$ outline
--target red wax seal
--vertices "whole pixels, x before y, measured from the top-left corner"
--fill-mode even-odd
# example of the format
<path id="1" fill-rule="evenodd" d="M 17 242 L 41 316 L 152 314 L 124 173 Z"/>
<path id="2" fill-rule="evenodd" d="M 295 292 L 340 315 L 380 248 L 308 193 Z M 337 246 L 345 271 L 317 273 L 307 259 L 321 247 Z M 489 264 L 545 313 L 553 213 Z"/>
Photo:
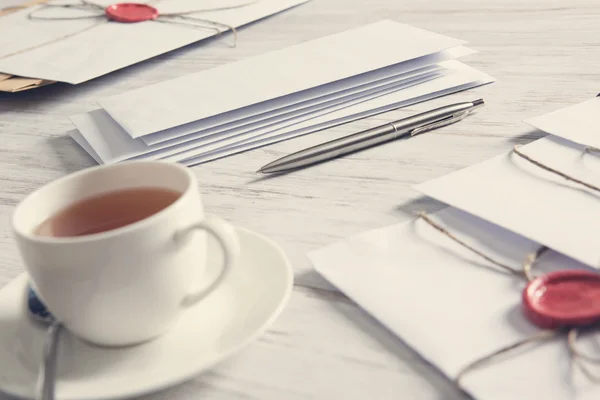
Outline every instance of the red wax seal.
<path id="1" fill-rule="evenodd" d="M 105 11 L 108 18 L 114 21 L 126 23 L 140 22 L 150 20 L 156 19 L 159 14 L 157 9 L 148 5 L 139 3 L 119 3 L 108 6 Z"/>
<path id="2" fill-rule="evenodd" d="M 547 274 L 530 281 L 524 290 L 522 298 L 523 311 L 526 317 L 535 325 L 544 329 L 553 329 L 565 327 L 572 327 L 587 326 L 600 321 L 600 274 L 585 270 L 564 270 Z"/>

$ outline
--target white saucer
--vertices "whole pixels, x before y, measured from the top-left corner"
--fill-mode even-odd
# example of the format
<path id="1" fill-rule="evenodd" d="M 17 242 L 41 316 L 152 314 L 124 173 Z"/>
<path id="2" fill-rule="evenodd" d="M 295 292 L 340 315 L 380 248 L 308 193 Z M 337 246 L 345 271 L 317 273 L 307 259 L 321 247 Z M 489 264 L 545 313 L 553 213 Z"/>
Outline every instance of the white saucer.
<path id="1" fill-rule="evenodd" d="M 237 228 L 241 243 L 241 261 L 224 283 L 203 301 L 187 311 L 166 334 L 155 340 L 139 346 L 117 349 L 100 348 L 84 343 L 68 333 L 62 335 L 59 351 L 58 374 L 56 392 L 57 400 L 93 400 L 126 398 L 145 394 L 166 388 L 192 378 L 238 351 L 266 330 L 284 308 L 293 287 L 293 272 L 284 252 L 269 239 L 247 230 Z M 0 290 L 0 391 L 19 397 L 33 398 L 46 328 L 33 321 L 27 316 L 26 303 L 28 275 L 22 274 Z M 216 270 L 219 264 L 219 247 L 209 239 L 209 264 Z"/>

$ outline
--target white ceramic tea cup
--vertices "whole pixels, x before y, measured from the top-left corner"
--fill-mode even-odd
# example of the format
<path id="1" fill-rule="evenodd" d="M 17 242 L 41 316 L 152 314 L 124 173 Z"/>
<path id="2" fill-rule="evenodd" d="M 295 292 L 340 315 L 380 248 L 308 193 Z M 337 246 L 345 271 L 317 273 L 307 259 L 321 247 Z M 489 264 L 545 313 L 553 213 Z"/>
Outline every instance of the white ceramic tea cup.
<path id="1" fill-rule="evenodd" d="M 216 218 L 207 218 L 204 214 L 197 179 L 190 169 L 178 164 L 158 161 L 130 161 L 116 164 L 92 167 L 66 176 L 52 182 L 30 194 L 15 208 L 12 223 L 18 247 L 34 288 L 56 318 L 70 331 L 81 339 L 102 346 L 121 346 L 137 344 L 157 337 L 166 332 L 174 321 L 185 308 L 200 301 L 218 285 L 235 264 L 239 253 L 239 241 L 234 229 L 228 223 Z M 69 206 L 84 199 L 119 190 L 150 187 L 178 191 L 180 195 L 173 203 L 147 218 L 119 228 L 89 235 L 70 237 L 53 237 L 36 235 L 35 230 L 46 219 Z M 224 263 L 222 271 L 212 283 L 200 282 L 204 277 L 207 259 L 207 233 L 213 234 L 223 249 Z M 206 289 L 194 292 L 200 286 Z"/>

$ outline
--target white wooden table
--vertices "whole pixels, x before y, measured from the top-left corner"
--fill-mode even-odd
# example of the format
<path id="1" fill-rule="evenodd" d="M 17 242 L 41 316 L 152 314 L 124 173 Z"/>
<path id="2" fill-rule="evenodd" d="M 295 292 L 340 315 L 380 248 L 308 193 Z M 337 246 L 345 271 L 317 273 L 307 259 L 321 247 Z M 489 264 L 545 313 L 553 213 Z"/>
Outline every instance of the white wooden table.
<path id="1" fill-rule="evenodd" d="M 10 216 L 15 205 L 32 190 L 59 177 L 95 163 L 64 134 L 71 126 L 68 115 L 93 109 L 98 98 L 273 50 L 385 18 L 392 19 L 466 40 L 478 53 L 463 60 L 499 79 L 496 83 L 481 88 L 227 158 L 193 168 L 198 177 L 208 211 L 223 216 L 235 224 L 266 234 L 283 246 L 294 265 L 296 282 L 291 302 L 270 331 L 234 357 L 196 380 L 143 399 L 201 399 L 222 400 L 245 399 L 361 399 L 463 399 L 449 382 L 312 270 L 305 252 L 352 234 L 409 219 L 414 211 L 439 209 L 443 206 L 418 196 L 411 186 L 481 161 L 540 136 L 522 123 L 524 119 L 593 97 L 600 91 L 600 3 L 596 0 L 316 0 L 240 30 L 239 46 L 232 50 L 228 36 L 185 48 L 76 87 L 55 85 L 30 92 L 0 95 L 0 287 L 23 271 L 10 230 Z M 488 104 L 479 113 L 458 124 L 427 134 L 436 140 L 415 139 L 390 144 L 275 179 L 258 180 L 254 172 L 259 166 L 292 151 L 411 113 L 458 100 L 471 100 L 482 96 Z"/>

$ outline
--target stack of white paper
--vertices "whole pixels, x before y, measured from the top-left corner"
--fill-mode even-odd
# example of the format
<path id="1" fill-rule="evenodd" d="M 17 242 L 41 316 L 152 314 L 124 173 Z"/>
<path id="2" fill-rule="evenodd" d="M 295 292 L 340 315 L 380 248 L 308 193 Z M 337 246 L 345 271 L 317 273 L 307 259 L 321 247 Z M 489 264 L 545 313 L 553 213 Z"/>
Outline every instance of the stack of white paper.
<path id="1" fill-rule="evenodd" d="M 492 78 L 455 59 L 475 52 L 464 46 L 462 41 L 391 21 L 385 20 L 365 26 L 143 88 L 101 100 L 99 109 L 70 117 L 77 129 L 69 134 L 100 163 L 113 163 L 131 159 L 160 159 L 192 165 L 319 130 L 349 121 L 491 82 Z"/>
<path id="2" fill-rule="evenodd" d="M 410 222 L 365 233 L 312 252 L 309 256 L 320 273 L 413 347 L 453 380 L 462 368 L 483 357 L 535 334 L 539 330 L 522 314 L 521 301 L 525 280 L 505 272 L 419 219 Z M 534 265 L 534 275 L 541 275 L 552 270 L 579 270 L 596 271 L 600 268 L 599 228 L 594 224 L 600 217 L 600 192 L 540 167 L 512 151 L 489 160 L 417 186 L 418 190 L 452 206 L 431 217 L 454 235 L 482 253 L 506 265 L 519 269 L 529 254 L 543 246 L 550 248 Z M 462 386 L 480 400 L 511 399 L 597 399 L 600 395 L 600 385 L 583 373 L 568 351 L 565 335 L 532 345 L 498 358 L 466 375 Z M 599 129 L 593 121 L 600 110 L 600 99 L 598 98 L 526 121 L 552 135 L 521 147 L 519 151 L 534 160 L 575 179 L 600 187 L 600 159 L 595 151 L 587 151 L 586 146 L 597 146 Z M 600 332 L 594 331 L 579 342 L 580 349 L 591 358 L 600 359 L 598 343 Z M 593 375 L 600 376 L 600 363 L 581 360 Z"/>

